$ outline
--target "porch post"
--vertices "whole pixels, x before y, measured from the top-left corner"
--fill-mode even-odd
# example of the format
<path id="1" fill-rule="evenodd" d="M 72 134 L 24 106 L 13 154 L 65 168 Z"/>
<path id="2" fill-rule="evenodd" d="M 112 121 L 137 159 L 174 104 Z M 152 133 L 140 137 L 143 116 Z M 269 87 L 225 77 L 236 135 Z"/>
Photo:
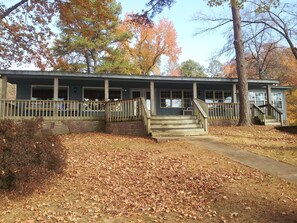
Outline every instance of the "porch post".
<path id="1" fill-rule="evenodd" d="M 104 97 L 105 101 L 109 101 L 109 81 L 110 80 L 106 79 L 104 81 Z"/>
<path id="2" fill-rule="evenodd" d="M 193 99 L 196 99 L 197 97 L 197 82 L 193 82 Z"/>
<path id="3" fill-rule="evenodd" d="M 3 76 L 2 74 L 2 87 L 1 98 L 3 99 L 7 99 L 7 76 Z"/>
<path id="4" fill-rule="evenodd" d="M 269 83 L 266 87 L 267 101 L 268 104 L 272 104 L 271 90 L 271 86 Z"/>
<path id="5" fill-rule="evenodd" d="M 154 91 L 155 93 L 154 86 L 154 81 L 150 81 L 150 111 L 151 115 L 155 115 L 156 114 L 155 109 L 155 95 Z"/>
<path id="6" fill-rule="evenodd" d="M 58 99 L 58 83 L 59 81 L 57 77 L 55 77 L 54 80 L 54 93 L 53 98 L 56 102 Z"/>
<path id="7" fill-rule="evenodd" d="M 236 84 L 233 84 L 232 95 L 233 103 L 237 103 L 237 97 L 236 90 L 237 92 Z"/>

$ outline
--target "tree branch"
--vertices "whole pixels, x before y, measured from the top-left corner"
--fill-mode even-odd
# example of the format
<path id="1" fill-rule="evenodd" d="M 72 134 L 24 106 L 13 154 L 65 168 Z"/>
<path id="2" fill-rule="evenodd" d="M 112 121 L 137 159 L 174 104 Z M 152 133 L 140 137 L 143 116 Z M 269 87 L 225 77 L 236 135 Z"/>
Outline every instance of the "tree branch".
<path id="1" fill-rule="evenodd" d="M 29 1 L 27 0 L 21 0 L 21 1 L 17 3 L 3 12 L 0 16 L 1 21 L 2 20 L 6 17 L 12 12 L 18 8 L 20 6 Z"/>

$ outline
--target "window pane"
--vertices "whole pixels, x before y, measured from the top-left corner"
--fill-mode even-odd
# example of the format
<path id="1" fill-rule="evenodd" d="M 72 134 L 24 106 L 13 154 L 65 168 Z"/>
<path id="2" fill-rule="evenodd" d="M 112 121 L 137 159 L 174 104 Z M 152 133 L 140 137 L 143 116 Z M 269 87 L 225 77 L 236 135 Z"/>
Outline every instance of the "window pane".
<path id="1" fill-rule="evenodd" d="M 192 99 L 184 99 L 184 107 L 187 108 L 192 106 Z"/>
<path id="2" fill-rule="evenodd" d="M 282 94 L 280 93 L 272 93 L 272 102 L 275 107 L 279 109 L 282 109 Z"/>
<path id="3" fill-rule="evenodd" d="M 182 106 L 182 100 L 180 99 L 173 99 L 172 102 L 172 107 L 175 108 L 181 108 Z"/>
<path id="4" fill-rule="evenodd" d="M 182 91 L 172 91 L 172 98 L 175 99 L 181 99 L 182 97 Z"/>
<path id="5" fill-rule="evenodd" d="M 170 106 L 170 99 L 161 99 L 161 107 L 165 108 L 169 108 Z"/>
<path id="6" fill-rule="evenodd" d="M 214 98 L 214 94 L 213 93 L 215 92 L 211 91 L 206 91 L 205 94 L 205 102 L 208 103 L 212 103 Z"/>
<path id="7" fill-rule="evenodd" d="M 231 103 L 232 101 L 232 93 L 228 91 L 224 91 L 224 103 Z"/>
<path id="8" fill-rule="evenodd" d="M 186 91 L 182 92 L 184 93 L 184 98 L 193 98 L 193 94 L 192 91 Z"/>
<path id="9" fill-rule="evenodd" d="M 170 98 L 170 91 L 161 91 L 161 98 Z"/>
<path id="10" fill-rule="evenodd" d="M 119 100 L 121 99 L 121 89 L 117 89 L 113 90 L 109 90 L 109 99 L 114 100 L 116 99 Z"/>
<path id="11" fill-rule="evenodd" d="M 103 89 L 89 88 L 84 88 L 84 100 L 104 100 L 104 91 Z"/>

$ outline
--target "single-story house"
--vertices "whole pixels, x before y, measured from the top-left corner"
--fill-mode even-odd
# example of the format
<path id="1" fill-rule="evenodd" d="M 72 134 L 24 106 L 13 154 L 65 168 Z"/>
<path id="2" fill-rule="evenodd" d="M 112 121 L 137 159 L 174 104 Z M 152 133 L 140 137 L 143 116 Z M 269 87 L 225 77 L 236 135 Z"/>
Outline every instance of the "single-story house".
<path id="1" fill-rule="evenodd" d="M 197 135 L 207 133 L 207 125 L 212 124 L 218 124 L 228 122 L 237 123 L 239 115 L 238 78 L 206 78 L 162 76 L 145 76 L 110 74 L 92 74 L 50 71 L 1 70 L 2 84 L 2 97 L 0 105 L 0 119 L 8 118 L 13 119 L 19 119 L 37 117 L 42 117 L 47 121 L 53 121 L 57 127 L 67 125 L 68 131 L 83 131 L 83 126 L 104 131 L 122 134 L 178 135 Z M 280 86 L 278 80 L 249 80 L 248 85 L 251 108 L 250 112 L 252 121 L 258 124 L 283 124 L 287 120 L 285 92 L 288 88 Z M 16 84 L 16 100 L 7 100 L 7 83 Z"/>

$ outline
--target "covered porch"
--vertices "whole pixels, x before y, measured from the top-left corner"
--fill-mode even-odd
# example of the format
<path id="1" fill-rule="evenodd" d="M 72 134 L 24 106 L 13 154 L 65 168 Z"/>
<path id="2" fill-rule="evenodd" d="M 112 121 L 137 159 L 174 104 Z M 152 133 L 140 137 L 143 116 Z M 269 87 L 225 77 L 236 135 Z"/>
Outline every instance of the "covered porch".
<path id="1" fill-rule="evenodd" d="M 188 78 L 184 77 L 149 76 L 120 75 L 112 74 L 87 74 L 29 71 L 1 71 L 2 83 L 2 88 L 0 104 L 0 118 L 20 120 L 25 118 L 42 117 L 46 120 L 90 120 L 103 119 L 107 122 L 115 122 L 131 120 L 143 120 L 149 127 L 148 118 L 159 116 L 196 116 L 200 115 L 199 122 L 201 123 L 210 120 L 239 120 L 239 105 L 237 83 L 237 79 Z M 284 117 L 283 112 L 274 106 L 274 88 L 278 81 L 266 80 L 249 80 L 249 89 L 255 97 L 251 101 L 251 119 L 258 123 L 265 123 L 265 119 L 272 116 L 281 123 Z M 16 100 L 7 99 L 7 83 L 17 84 Z M 281 100 L 281 106 L 285 109 L 284 99 Z M 205 123 L 203 128 L 209 124 Z M 259 105 L 259 98 L 262 100 Z M 262 92 L 260 96 L 257 92 Z"/>

